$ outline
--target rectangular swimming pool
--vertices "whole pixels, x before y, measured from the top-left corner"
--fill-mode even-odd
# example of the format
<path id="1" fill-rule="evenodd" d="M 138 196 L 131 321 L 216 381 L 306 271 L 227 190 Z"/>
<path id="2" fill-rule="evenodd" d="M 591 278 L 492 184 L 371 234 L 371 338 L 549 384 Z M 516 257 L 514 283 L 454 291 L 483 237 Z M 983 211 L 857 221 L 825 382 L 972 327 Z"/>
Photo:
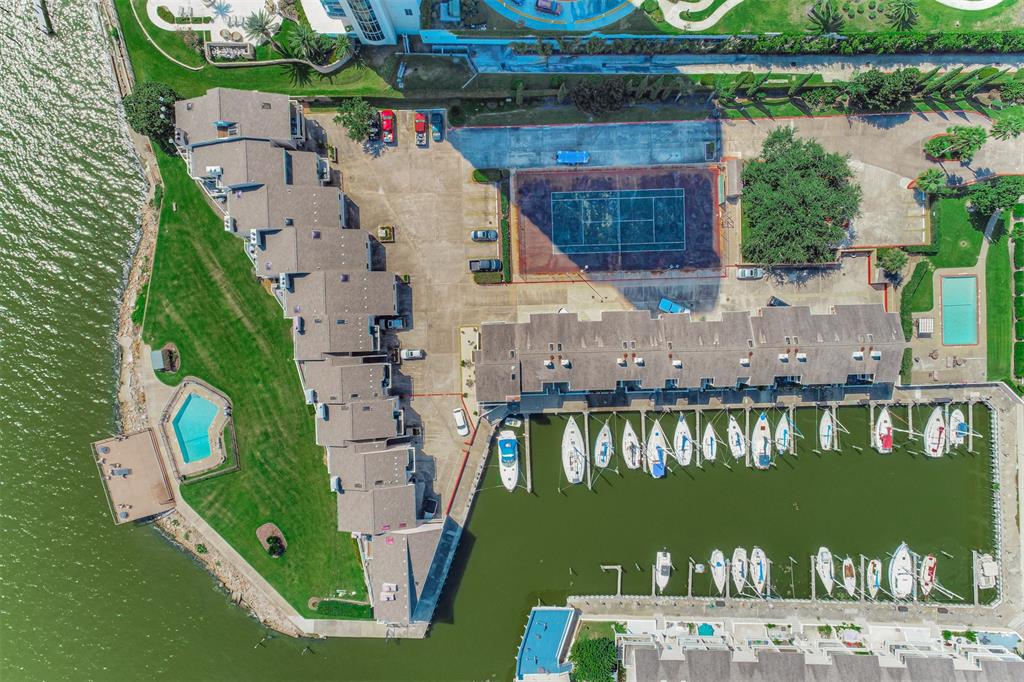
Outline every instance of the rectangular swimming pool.
<path id="1" fill-rule="evenodd" d="M 217 406 L 203 397 L 193 393 L 188 395 L 176 414 L 172 422 L 178 444 L 180 448 L 185 463 L 192 463 L 209 457 L 211 453 L 211 444 L 209 438 L 209 430 L 217 413 Z"/>
<path id="2" fill-rule="evenodd" d="M 943 345 L 973 345 L 978 342 L 977 295 L 977 277 L 969 276 L 941 277 L 942 334 Z"/>

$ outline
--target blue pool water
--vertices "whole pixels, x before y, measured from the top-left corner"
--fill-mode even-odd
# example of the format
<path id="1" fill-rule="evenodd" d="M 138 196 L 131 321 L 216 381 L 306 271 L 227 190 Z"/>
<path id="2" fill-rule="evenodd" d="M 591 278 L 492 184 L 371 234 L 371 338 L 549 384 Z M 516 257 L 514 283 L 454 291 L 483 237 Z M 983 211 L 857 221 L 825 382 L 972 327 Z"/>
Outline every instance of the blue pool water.
<path id="1" fill-rule="evenodd" d="M 176 437 L 185 462 L 190 463 L 198 461 L 210 456 L 211 452 L 211 444 L 209 438 L 209 429 L 217 413 L 218 407 L 208 400 L 196 394 L 190 394 L 179 409 L 172 422 Z"/>
<path id="2" fill-rule="evenodd" d="M 516 667 L 516 680 L 522 680 L 524 675 L 535 674 L 557 674 L 566 672 L 572 667 L 568 663 L 560 664 L 559 657 L 565 640 L 572 615 L 572 610 L 567 608 L 538 607 L 531 611 L 524 636 L 518 651 Z"/>
<path id="3" fill-rule="evenodd" d="M 1014 633 L 996 633 L 979 631 L 977 633 L 978 643 L 985 645 L 990 645 L 1003 646 L 1011 651 L 1014 650 L 1021 641 L 1021 637 Z"/>
<path id="4" fill-rule="evenodd" d="M 975 276 L 941 277 L 942 333 L 943 345 L 972 345 L 977 343 L 977 280 Z"/>

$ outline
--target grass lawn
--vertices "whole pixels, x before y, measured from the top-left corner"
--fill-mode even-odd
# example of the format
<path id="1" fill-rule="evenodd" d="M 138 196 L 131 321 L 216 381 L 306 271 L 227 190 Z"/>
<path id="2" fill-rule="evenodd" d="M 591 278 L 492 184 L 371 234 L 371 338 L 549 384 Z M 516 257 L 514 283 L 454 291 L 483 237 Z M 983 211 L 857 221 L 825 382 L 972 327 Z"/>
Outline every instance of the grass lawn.
<path id="1" fill-rule="evenodd" d="M 987 372 L 989 380 L 1004 380 L 1012 384 L 1011 371 L 1011 358 L 1014 334 L 1011 288 L 1011 268 L 1009 250 L 1009 231 L 1011 220 L 1007 215 L 1007 226 L 997 240 L 990 244 L 986 260 L 985 282 L 986 287 L 987 343 Z"/>
<path id="2" fill-rule="evenodd" d="M 359 598 L 367 596 L 357 550 L 351 536 L 337 531 L 335 495 L 328 490 L 323 450 L 315 445 L 312 410 L 304 404 L 292 354 L 291 328 L 273 297 L 257 281 L 239 240 L 223 231 L 220 217 L 207 205 L 201 191 L 187 175 L 182 160 L 156 152 L 167 195 L 161 211 L 161 222 L 144 330 L 145 341 L 155 347 L 172 340 L 181 352 L 181 369 L 176 375 L 161 375 L 161 380 L 175 384 L 188 374 L 200 377 L 227 393 L 233 401 L 241 471 L 182 487 L 182 496 L 303 615 L 316 617 L 306 604 L 311 596 L 333 596 L 337 589 L 350 590 Z M 279 559 L 270 558 L 256 539 L 255 530 L 266 521 L 279 525 L 287 541 L 288 551 Z M 368 607 L 351 606 L 351 617 L 369 617 Z"/>
<path id="3" fill-rule="evenodd" d="M 375 72 L 366 66 L 352 65 L 329 77 L 321 76 L 308 67 L 293 65 L 244 68 L 219 68 L 207 64 L 198 71 L 192 71 L 175 64 L 155 49 L 147 39 L 133 13 L 131 3 L 135 2 L 148 32 L 170 54 L 190 65 L 203 65 L 202 59 L 185 46 L 178 35 L 158 28 L 152 24 L 144 13 L 144 0 L 114 0 L 121 26 L 121 33 L 129 52 L 136 80 L 140 82 L 149 80 L 162 82 L 171 86 L 184 98 L 197 96 L 214 87 L 225 87 L 283 93 L 292 95 L 365 96 L 401 97 L 401 93 L 397 92 Z"/>
<path id="4" fill-rule="evenodd" d="M 966 211 L 966 198 L 942 198 L 934 204 L 932 214 L 933 229 L 938 229 L 938 253 L 930 257 L 933 267 L 940 268 L 973 267 L 977 262 L 983 240 L 987 218 L 973 216 Z"/>

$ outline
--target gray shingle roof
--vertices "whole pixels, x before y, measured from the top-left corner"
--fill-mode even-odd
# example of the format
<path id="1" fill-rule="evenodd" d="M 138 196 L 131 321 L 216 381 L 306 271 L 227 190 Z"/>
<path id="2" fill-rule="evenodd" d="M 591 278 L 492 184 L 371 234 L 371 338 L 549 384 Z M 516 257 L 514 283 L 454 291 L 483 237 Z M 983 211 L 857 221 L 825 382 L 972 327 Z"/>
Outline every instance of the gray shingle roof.
<path id="1" fill-rule="evenodd" d="M 314 226 L 298 223 L 294 226 L 263 232 L 260 246 L 255 251 L 255 268 L 259 277 L 276 278 L 280 273 L 301 274 L 324 270 L 354 271 L 368 269 L 370 253 L 369 233 L 358 229 L 343 229 L 336 225 Z"/>
<path id="2" fill-rule="evenodd" d="M 286 142 L 292 139 L 292 113 L 290 100 L 287 95 L 221 88 L 212 88 L 203 96 L 175 102 L 175 124 L 181 144 L 192 145 L 223 138 L 223 133 L 214 125 L 217 121 L 236 125 L 239 136 L 268 139 Z"/>
<path id="3" fill-rule="evenodd" d="M 337 495 L 338 527 L 339 531 L 375 534 L 395 529 L 415 527 L 416 523 L 415 485 L 409 484 L 395 487 L 374 488 L 366 491 L 349 490 Z"/>
<path id="4" fill-rule="evenodd" d="M 342 490 L 363 490 L 407 484 L 414 459 L 414 451 L 412 447 L 404 444 L 389 446 L 380 441 L 368 443 L 353 443 L 343 446 L 328 446 L 328 471 L 330 475 L 340 477 Z"/>
<path id="5" fill-rule="evenodd" d="M 323 446 L 341 446 L 351 442 L 362 441 L 384 440 L 401 436 L 403 427 L 398 397 L 363 401 L 354 401 L 326 406 L 327 419 L 321 419 L 319 413 L 316 418 L 316 443 Z"/>

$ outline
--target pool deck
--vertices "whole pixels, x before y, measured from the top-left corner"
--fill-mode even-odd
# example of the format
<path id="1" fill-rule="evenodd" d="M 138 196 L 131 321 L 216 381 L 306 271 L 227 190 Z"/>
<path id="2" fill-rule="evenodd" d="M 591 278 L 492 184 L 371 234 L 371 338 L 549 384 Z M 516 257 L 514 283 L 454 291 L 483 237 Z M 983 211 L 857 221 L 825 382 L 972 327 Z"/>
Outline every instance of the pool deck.
<path id="1" fill-rule="evenodd" d="M 159 454 L 159 447 L 153 429 L 145 429 L 137 432 L 99 441 L 93 444 L 93 451 L 115 524 L 121 524 L 148 519 L 174 509 L 175 495 L 166 470 Z"/>
<path id="2" fill-rule="evenodd" d="M 175 474 L 179 479 L 192 477 L 220 466 L 227 457 L 223 435 L 224 429 L 230 426 L 230 418 L 225 412 L 225 408 L 230 408 L 230 398 L 208 384 L 193 377 L 186 377 L 181 383 L 168 403 L 160 418 L 160 430 L 165 448 L 171 453 L 171 461 Z M 186 461 L 176 434 L 173 421 L 190 395 L 197 395 L 207 400 L 216 406 L 217 410 L 208 431 L 211 452 L 209 456 L 192 462 Z"/>

